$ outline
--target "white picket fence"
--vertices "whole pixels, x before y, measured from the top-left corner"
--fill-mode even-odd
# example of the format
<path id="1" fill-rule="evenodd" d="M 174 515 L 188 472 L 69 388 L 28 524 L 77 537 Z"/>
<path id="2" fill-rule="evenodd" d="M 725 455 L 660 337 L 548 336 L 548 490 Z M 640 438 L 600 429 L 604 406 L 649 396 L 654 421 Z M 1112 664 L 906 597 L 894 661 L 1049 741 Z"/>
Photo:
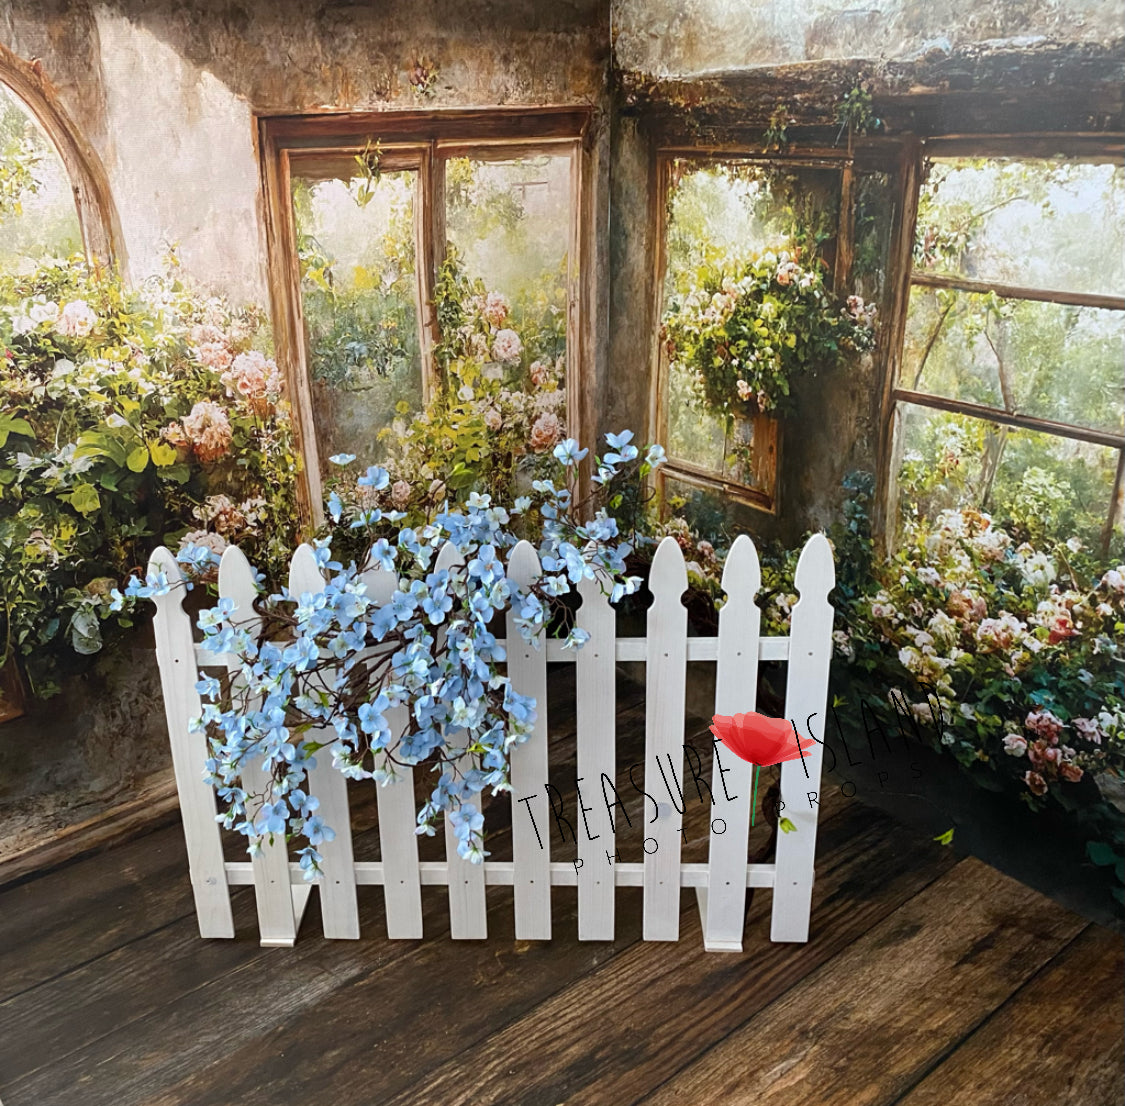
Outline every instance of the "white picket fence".
<path id="1" fill-rule="evenodd" d="M 659 796 L 663 783 L 655 766 L 670 757 L 676 785 L 683 794 L 686 662 L 717 663 L 715 714 L 729 715 L 755 709 L 758 662 L 788 661 L 785 713 L 803 732 L 823 741 L 833 616 L 827 597 L 835 583 L 831 549 L 824 535 L 813 535 L 799 556 L 790 637 L 762 637 L 755 597 L 761 585 L 757 551 L 747 535 L 736 539 L 725 564 L 718 637 L 689 637 L 682 597 L 688 583 L 682 552 L 671 537 L 661 542 L 648 581 L 654 597 L 644 638 L 617 638 L 615 611 L 594 581 L 582 581 L 576 623 L 591 635 L 581 650 L 566 650 L 555 640 L 538 649 L 524 642 L 507 616 L 508 672 L 517 691 L 536 698 L 538 719 L 532 738 L 511 753 L 512 802 L 534 795 L 513 811 L 513 861 L 473 864 L 458 857 L 455 836 L 447 821 L 443 862 L 419 862 L 412 771 L 399 782 L 376 788 L 381 861 L 354 861 L 346 781 L 325 756 L 311 773 L 310 786 L 325 822 L 336 830 L 335 840 L 321 846 L 326 876 L 318 882 L 325 937 L 359 938 L 356 885 L 382 884 L 389 938 L 423 937 L 421 884 L 447 885 L 452 938 L 486 938 L 486 886 L 513 886 L 516 938 L 541 941 L 551 938 L 551 888 L 577 885 L 579 940 L 613 940 L 616 886 L 643 886 L 643 939 L 678 940 L 681 888 L 695 887 L 707 950 L 742 950 L 746 888 L 773 888 L 771 940 L 807 941 L 814 867 L 822 746 L 781 768 L 781 801 L 794 831 L 778 834 L 775 863 L 747 863 L 752 789 L 751 766 L 724 749 L 713 769 L 708 863 L 681 863 L 682 815 L 674 804 L 659 803 L 655 822 L 644 821 L 644 863 L 617 862 L 614 828 L 605 804 L 588 800 L 588 831 L 571 810 L 580 862 L 551 860 L 548 794 L 548 662 L 576 663 L 577 776 L 585 781 L 616 780 L 615 661 L 646 662 L 645 792 Z M 196 671 L 202 666 L 238 667 L 234 657 L 212 654 L 195 642 L 182 587 L 156 599 L 155 636 L 173 758 L 201 937 L 234 937 L 229 886 L 253 884 L 262 945 L 292 946 L 313 887 L 278 839 L 252 860 L 225 862 L 214 792 L 202 777 L 207 747 L 203 735 L 189 732 L 189 719 L 201 713 Z M 223 554 L 218 592 L 234 601 L 236 622 L 254 624 L 252 571 L 242 552 L 232 546 Z M 325 585 L 310 548 L 302 545 L 292 558 L 289 585 L 294 593 L 315 592 Z M 535 549 L 523 541 L 511 553 L 509 575 L 526 584 L 541 571 Z M 368 593 L 383 603 L 395 592 L 395 576 L 377 568 L 367 575 Z M 175 584 L 182 578 L 171 552 L 160 547 L 149 564 Z M 243 781 L 248 792 L 260 791 L 266 783 L 257 765 L 247 765 Z M 436 563 L 443 568 L 457 565 L 457 550 L 447 545 Z M 393 731 L 402 730 L 407 707 L 387 716 Z"/>

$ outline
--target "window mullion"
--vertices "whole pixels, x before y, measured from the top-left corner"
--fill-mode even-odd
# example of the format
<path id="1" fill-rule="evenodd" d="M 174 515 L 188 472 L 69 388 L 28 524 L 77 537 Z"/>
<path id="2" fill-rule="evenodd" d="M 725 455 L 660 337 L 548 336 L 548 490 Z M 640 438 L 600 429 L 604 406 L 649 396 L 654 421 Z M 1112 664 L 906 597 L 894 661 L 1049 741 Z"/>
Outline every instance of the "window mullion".
<path id="1" fill-rule="evenodd" d="M 1125 448 L 1125 442 L 1119 434 L 1010 412 L 970 402 L 904 389 L 894 389 L 893 398 L 896 402 L 906 402 L 1035 432 L 1082 441 L 1111 448 Z"/>

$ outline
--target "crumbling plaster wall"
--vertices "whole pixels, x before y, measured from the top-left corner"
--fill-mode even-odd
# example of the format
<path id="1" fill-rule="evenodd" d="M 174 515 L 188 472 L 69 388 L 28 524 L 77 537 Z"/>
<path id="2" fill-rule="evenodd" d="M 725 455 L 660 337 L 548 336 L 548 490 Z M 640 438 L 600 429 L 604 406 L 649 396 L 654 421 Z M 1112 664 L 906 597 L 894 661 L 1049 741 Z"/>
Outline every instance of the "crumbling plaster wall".
<path id="1" fill-rule="evenodd" d="M 774 0 L 613 0 L 614 59 L 621 70 L 659 78 L 683 78 L 715 73 L 839 60 L 911 61 L 931 51 L 962 51 L 979 46 L 1027 48 L 1046 41 L 1105 44 L 1125 34 L 1125 2 L 1118 0 L 948 0 L 802 0 L 798 3 L 779 3 Z"/>
<path id="2" fill-rule="evenodd" d="M 368 3 L 247 0 L 239 4 L 209 0 L 10 0 L 0 6 L 0 40 L 25 59 L 37 58 L 63 106 L 103 160 L 120 217 L 123 255 L 133 280 L 159 270 L 169 246 L 175 244 L 186 271 L 239 299 L 265 302 L 267 297 L 253 115 L 325 110 L 366 110 L 604 102 L 609 49 L 608 9 L 602 0 L 542 4 L 532 0 L 502 0 L 484 5 L 445 0 L 421 5 L 408 0 Z M 408 81 L 409 70 L 419 58 L 438 67 L 433 95 L 421 98 Z"/>
<path id="3" fill-rule="evenodd" d="M 172 244 L 187 274 L 241 302 L 268 303 L 254 115 L 329 110 L 436 109 L 504 105 L 588 104 L 596 107 L 593 166 L 602 193 L 608 186 L 608 0 L 494 0 L 490 2 L 387 0 L 375 3 L 292 0 L 0 0 L 0 42 L 28 61 L 36 60 L 55 97 L 104 165 L 119 219 L 121 259 L 134 282 L 159 270 Z M 164 724 L 149 636 L 138 636 L 135 647 L 101 659 L 95 672 L 69 682 L 60 698 L 31 706 L 25 717 L 0 726 L 0 859 L 171 779 Z M 408 82 L 417 59 L 438 67 L 433 95 L 422 98 Z M 604 314 L 605 286 L 599 286 L 594 301 Z"/>

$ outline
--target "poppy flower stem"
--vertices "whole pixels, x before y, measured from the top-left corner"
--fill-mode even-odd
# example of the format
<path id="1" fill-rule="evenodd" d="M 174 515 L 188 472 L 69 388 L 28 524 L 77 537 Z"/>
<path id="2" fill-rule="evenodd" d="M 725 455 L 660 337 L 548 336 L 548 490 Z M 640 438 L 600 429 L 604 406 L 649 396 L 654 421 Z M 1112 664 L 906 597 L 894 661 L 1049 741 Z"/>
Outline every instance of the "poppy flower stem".
<path id="1" fill-rule="evenodd" d="M 753 828 L 756 810 L 756 796 L 759 774 L 760 776 L 760 766 L 754 765 L 754 775 L 751 814 L 751 828 Z"/>

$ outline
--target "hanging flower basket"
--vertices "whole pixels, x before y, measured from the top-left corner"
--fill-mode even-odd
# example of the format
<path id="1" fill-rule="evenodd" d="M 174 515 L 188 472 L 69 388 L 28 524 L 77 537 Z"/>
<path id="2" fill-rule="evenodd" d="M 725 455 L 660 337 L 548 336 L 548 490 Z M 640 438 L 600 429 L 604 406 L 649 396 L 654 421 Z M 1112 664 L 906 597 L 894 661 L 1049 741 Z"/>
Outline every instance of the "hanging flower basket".
<path id="1" fill-rule="evenodd" d="M 675 299 L 663 325 L 669 358 L 693 374 L 708 405 L 715 411 L 746 419 L 759 415 L 782 416 L 791 410 L 790 382 L 794 376 L 835 368 L 850 354 L 873 348 L 875 308 L 856 295 L 840 304 L 825 287 L 819 269 L 803 267 L 787 253 L 766 252 L 751 259 L 720 267 L 704 266 L 698 270 L 693 290 Z"/>

